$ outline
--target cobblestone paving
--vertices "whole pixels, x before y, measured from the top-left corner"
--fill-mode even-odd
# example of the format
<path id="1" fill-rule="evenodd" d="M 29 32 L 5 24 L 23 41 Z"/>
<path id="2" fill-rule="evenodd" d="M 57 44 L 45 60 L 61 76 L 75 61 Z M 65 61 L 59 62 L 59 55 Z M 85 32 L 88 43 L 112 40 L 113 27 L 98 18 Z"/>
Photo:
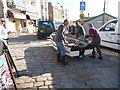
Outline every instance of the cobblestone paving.
<path id="1" fill-rule="evenodd" d="M 60 63 L 57 63 L 56 60 L 56 52 L 52 46 L 50 41 L 48 40 L 50 39 L 44 40 L 39 40 L 36 38 L 36 34 L 35 33 L 33 34 L 26 34 L 14 35 L 10 36 L 10 44 L 8 45 L 12 56 L 16 66 L 21 76 L 17 77 L 16 75 L 16 82 L 18 86 L 18 88 L 37 88 L 35 89 L 46 88 L 50 89 L 53 88 L 100 88 L 117 88 L 118 86 L 118 53 L 116 52 L 110 51 L 112 50 L 102 49 L 102 50 L 104 54 L 104 60 L 102 60 L 102 61 L 96 58 L 97 59 L 92 59 L 87 56 L 85 58 L 81 59 L 76 58 L 66 57 L 67 61 L 69 61 L 70 65 L 68 66 L 64 66 Z"/>

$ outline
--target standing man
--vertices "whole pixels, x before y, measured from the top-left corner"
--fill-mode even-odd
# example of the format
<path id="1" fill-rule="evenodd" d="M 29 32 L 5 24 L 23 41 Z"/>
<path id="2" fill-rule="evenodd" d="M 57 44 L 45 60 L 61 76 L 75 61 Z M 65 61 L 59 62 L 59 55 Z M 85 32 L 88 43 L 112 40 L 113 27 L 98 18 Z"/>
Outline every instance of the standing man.
<path id="1" fill-rule="evenodd" d="M 69 26 L 69 30 L 70 34 L 74 35 L 75 33 L 75 27 L 76 26 L 73 25 Z"/>
<path id="2" fill-rule="evenodd" d="M 1 18 L 0 21 L 0 38 L 4 40 L 2 41 L 5 41 L 6 44 L 8 40 L 8 33 L 4 26 L 3 22 L 4 22 Z"/>
<path id="3" fill-rule="evenodd" d="M 92 42 L 94 46 L 92 53 L 92 56 L 89 57 L 94 58 L 96 58 L 95 53 L 96 55 L 95 50 L 96 47 L 98 54 L 99 52 L 99 56 L 98 59 L 102 59 L 101 60 L 103 59 L 102 54 L 100 47 L 101 40 L 98 32 L 96 28 L 95 29 L 93 24 L 89 24 L 89 36 L 90 34 L 89 40 L 92 40 Z"/>
<path id="4" fill-rule="evenodd" d="M 84 39 L 85 34 L 85 30 L 84 30 L 83 26 L 79 25 L 76 21 L 76 37 L 82 39 Z"/>
<path id="5" fill-rule="evenodd" d="M 67 30 L 67 27 L 69 23 L 68 20 L 64 20 L 63 24 L 59 26 L 57 33 L 56 33 L 56 38 L 55 38 L 55 41 L 57 46 L 57 60 L 58 62 L 62 62 L 63 63 L 63 65 L 68 65 L 68 62 L 66 62 L 66 60 L 65 60 L 65 53 L 66 53 L 65 47 L 64 47 L 64 43 L 67 44 L 68 44 L 67 41 L 65 40 L 65 38 L 64 38 L 64 32 Z M 62 60 L 60 60 L 61 55 L 62 56 Z M 65 42 L 63 43 L 63 42 Z"/>

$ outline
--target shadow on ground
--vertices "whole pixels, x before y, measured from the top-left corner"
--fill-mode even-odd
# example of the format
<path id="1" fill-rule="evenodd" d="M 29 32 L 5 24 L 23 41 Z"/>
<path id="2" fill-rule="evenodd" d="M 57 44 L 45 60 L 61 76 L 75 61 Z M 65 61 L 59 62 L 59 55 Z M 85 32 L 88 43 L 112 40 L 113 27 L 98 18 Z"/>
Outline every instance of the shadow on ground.
<path id="1" fill-rule="evenodd" d="M 19 74 L 23 76 L 27 76 L 35 80 L 33 83 L 37 82 L 41 82 L 39 81 L 43 79 L 44 85 L 51 87 L 58 88 L 114 88 L 118 87 L 118 55 L 113 53 L 116 53 L 114 52 L 110 53 L 103 49 L 104 59 L 102 60 L 97 59 L 92 59 L 87 56 L 84 58 L 79 59 L 79 58 L 66 57 L 66 60 L 69 61 L 70 66 L 64 66 L 60 63 L 57 63 L 56 58 L 56 52 L 50 43 L 49 42 L 48 44 L 49 40 L 38 40 L 36 36 L 37 35 L 22 35 L 24 36 L 15 37 L 11 38 L 11 44 L 17 45 L 15 43 L 20 44 L 19 50 L 23 46 L 21 45 L 25 45 L 25 49 L 23 53 L 24 53 L 25 56 L 23 57 L 17 57 L 16 60 L 19 64 L 17 68 L 21 68 L 23 63 L 23 61 L 26 66 L 26 68 L 21 70 L 19 70 Z M 29 46 L 29 45 L 33 45 L 34 46 Z M 28 44 L 31 43 L 33 44 Z M 15 51 L 17 50 L 12 50 Z M 38 44 L 39 42 L 39 46 Z"/>
<path id="2" fill-rule="evenodd" d="M 104 52 L 104 60 L 100 60 L 96 58 L 97 59 L 92 59 L 87 56 L 84 58 L 80 59 L 76 58 L 66 57 L 67 61 L 69 61 L 70 66 L 64 66 L 60 63 L 57 63 L 56 60 L 56 52 L 53 48 L 52 46 L 45 46 L 41 47 L 30 47 L 24 51 L 25 55 L 24 60 L 25 58 L 27 69 L 25 70 L 19 71 L 20 74 L 25 75 L 31 77 L 40 76 L 45 77 L 52 78 L 52 82 L 53 86 L 55 85 L 59 85 L 59 87 L 66 88 L 74 88 L 78 87 L 82 88 L 86 87 L 91 88 L 96 88 L 109 87 L 113 87 L 111 88 L 117 87 L 118 78 L 117 74 L 118 68 L 116 65 L 118 64 L 118 57 L 113 55 L 105 54 Z"/>
<path id="3" fill-rule="evenodd" d="M 9 42 L 11 43 L 12 42 L 13 43 L 14 41 L 14 44 L 19 43 L 25 44 L 29 43 L 33 41 L 39 41 L 41 42 L 48 39 L 39 39 L 38 40 L 37 35 L 33 34 L 35 35 L 25 35 L 12 37 L 9 38 Z"/>

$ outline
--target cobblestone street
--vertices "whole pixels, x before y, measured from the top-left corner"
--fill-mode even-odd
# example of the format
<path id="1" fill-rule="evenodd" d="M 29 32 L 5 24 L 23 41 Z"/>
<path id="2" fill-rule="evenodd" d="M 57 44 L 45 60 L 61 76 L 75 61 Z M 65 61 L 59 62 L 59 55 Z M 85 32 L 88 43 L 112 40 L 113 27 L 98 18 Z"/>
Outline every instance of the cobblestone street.
<path id="1" fill-rule="evenodd" d="M 33 88 L 33 87 L 38 89 L 39 88 L 117 88 L 118 86 L 118 53 L 116 52 L 111 51 L 107 49 L 102 49 L 104 55 L 104 59 L 102 60 L 97 59 L 92 59 L 87 56 L 86 57 L 82 59 L 67 57 L 66 58 L 70 65 L 68 66 L 64 66 L 60 63 L 57 63 L 56 56 L 56 50 L 53 48 L 51 43 L 49 39 L 45 40 L 38 40 L 36 36 L 36 33 L 32 34 L 30 34 L 26 33 L 28 34 L 12 35 L 10 37 L 10 44 L 8 45 L 12 56 L 19 73 L 22 76 L 17 77 L 16 75 L 16 82 L 18 86 L 18 88 Z"/>

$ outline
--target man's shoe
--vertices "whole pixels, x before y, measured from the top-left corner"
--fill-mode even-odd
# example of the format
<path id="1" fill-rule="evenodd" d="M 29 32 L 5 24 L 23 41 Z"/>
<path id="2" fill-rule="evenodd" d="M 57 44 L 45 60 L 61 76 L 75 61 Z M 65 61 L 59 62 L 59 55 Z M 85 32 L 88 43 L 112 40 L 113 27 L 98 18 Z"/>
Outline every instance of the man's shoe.
<path id="1" fill-rule="evenodd" d="M 88 56 L 91 58 L 97 58 L 94 56 Z"/>
<path id="2" fill-rule="evenodd" d="M 97 58 L 103 60 L 103 57 L 99 57 Z"/>
<path id="3" fill-rule="evenodd" d="M 60 60 L 61 54 L 59 54 L 61 53 L 57 54 L 57 59 L 58 63 L 62 62 L 62 60 Z"/>
<path id="4" fill-rule="evenodd" d="M 69 63 L 67 61 L 66 63 L 65 56 L 62 56 L 62 64 L 65 65 L 69 65 Z"/>
<path id="5" fill-rule="evenodd" d="M 63 62 L 63 65 L 69 65 L 69 63 L 67 62 Z"/>

